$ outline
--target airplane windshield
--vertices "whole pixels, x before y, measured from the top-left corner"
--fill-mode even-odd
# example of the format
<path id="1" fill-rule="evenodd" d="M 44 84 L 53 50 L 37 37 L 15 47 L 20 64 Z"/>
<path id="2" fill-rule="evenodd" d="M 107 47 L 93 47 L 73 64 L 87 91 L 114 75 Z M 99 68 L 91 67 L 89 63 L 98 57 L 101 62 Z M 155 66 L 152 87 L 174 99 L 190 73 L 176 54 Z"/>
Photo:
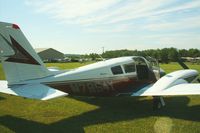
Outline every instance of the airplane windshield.
<path id="1" fill-rule="evenodd" d="M 146 57 L 147 61 L 148 60 L 150 68 L 152 69 L 156 77 L 156 79 L 159 79 L 160 77 L 160 69 L 159 64 L 157 60 L 151 57 Z"/>
<path id="2" fill-rule="evenodd" d="M 146 57 L 146 58 L 149 63 L 150 67 L 154 70 L 159 70 L 160 69 L 159 66 L 158 61 L 155 59 L 151 57 Z"/>
<path id="3" fill-rule="evenodd" d="M 140 57 L 137 57 L 133 58 L 135 62 L 136 66 L 137 75 L 139 80 L 145 80 L 149 78 L 149 67 L 147 63 L 144 58 Z"/>

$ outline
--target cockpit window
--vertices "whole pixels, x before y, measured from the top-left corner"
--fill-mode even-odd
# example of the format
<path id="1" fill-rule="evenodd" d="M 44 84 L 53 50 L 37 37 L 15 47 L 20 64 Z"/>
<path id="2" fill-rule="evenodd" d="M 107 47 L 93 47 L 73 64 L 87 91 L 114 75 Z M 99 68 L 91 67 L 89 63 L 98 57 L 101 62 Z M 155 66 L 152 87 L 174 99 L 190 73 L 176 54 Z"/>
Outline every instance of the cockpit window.
<path id="1" fill-rule="evenodd" d="M 139 57 L 138 58 L 134 58 L 134 59 L 136 63 L 136 64 L 141 65 L 147 65 L 144 59 Z"/>
<path id="2" fill-rule="evenodd" d="M 125 72 L 126 73 L 136 72 L 135 71 L 135 63 L 131 63 L 123 65 Z"/>
<path id="3" fill-rule="evenodd" d="M 120 74 L 124 74 L 123 73 L 121 66 L 113 66 L 115 67 L 111 67 L 111 70 L 114 75 Z"/>

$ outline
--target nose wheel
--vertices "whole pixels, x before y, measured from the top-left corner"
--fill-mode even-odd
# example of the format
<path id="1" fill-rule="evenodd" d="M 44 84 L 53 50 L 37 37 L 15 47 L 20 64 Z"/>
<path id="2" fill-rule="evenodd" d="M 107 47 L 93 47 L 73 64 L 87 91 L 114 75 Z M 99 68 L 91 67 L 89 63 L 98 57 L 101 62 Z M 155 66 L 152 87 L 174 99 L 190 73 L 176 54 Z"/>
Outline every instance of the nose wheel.
<path id="1" fill-rule="evenodd" d="M 162 96 L 153 96 L 153 110 L 157 110 L 162 108 L 166 105 L 165 104 L 164 100 Z"/>

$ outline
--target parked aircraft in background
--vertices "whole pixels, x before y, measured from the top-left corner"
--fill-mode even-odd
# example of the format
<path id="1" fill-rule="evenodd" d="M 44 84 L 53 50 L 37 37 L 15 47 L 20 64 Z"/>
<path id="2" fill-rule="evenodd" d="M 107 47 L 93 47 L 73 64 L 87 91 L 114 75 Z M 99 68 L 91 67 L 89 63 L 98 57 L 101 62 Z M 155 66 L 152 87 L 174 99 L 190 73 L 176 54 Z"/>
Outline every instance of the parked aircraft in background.
<path id="1" fill-rule="evenodd" d="M 191 82 L 199 81 L 198 76 L 199 76 L 197 71 L 191 69 L 175 71 L 166 75 L 164 71 L 160 69 L 158 63 L 153 58 L 146 58 L 139 56 L 123 57 L 106 60 L 67 71 L 63 70 L 51 69 L 46 68 L 44 64 L 31 46 L 30 44 L 21 31 L 18 25 L 8 23 L 0 22 L 0 56 L 7 81 L 0 81 L 0 92 L 24 97 L 45 100 L 67 95 L 96 96 L 118 96 L 122 95 L 137 96 L 153 96 L 154 98 L 160 100 L 155 100 L 155 107 L 161 107 L 165 105 L 162 96 L 171 95 L 200 95 L 200 84 Z M 182 63 L 183 68 L 188 68 Z"/>

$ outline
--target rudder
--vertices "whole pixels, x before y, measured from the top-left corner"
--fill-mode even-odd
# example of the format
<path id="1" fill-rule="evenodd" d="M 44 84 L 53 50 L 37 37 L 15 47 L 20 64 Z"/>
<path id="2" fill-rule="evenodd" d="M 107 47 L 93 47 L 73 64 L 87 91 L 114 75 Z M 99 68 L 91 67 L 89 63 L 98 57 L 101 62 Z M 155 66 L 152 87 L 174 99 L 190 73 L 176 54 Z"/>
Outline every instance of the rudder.
<path id="1" fill-rule="evenodd" d="M 44 64 L 40 58 L 30 44 L 20 29 L 18 25 L 8 23 L 0 22 L 0 55 L 4 71 L 9 85 L 18 84 L 22 81 L 40 78 L 42 78 L 50 75 L 50 72 L 45 68 Z"/>

